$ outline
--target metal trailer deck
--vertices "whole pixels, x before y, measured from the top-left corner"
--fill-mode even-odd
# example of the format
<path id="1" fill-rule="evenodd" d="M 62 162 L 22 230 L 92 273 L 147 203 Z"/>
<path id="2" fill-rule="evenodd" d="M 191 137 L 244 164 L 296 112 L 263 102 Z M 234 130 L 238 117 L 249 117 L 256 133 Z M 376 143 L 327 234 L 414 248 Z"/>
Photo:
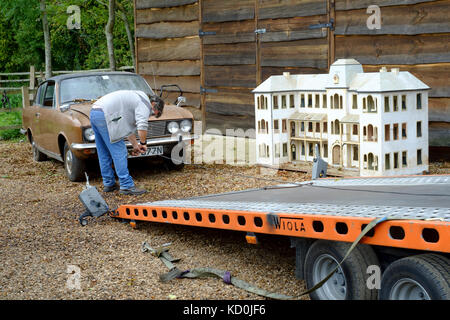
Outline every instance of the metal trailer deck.
<path id="1" fill-rule="evenodd" d="M 390 219 L 378 225 L 360 241 L 364 244 L 450 253 L 450 175 L 427 175 L 417 176 L 358 178 L 327 178 L 298 183 L 284 184 L 266 188 L 240 191 L 185 199 L 158 201 L 139 204 L 120 206 L 111 216 L 134 221 L 148 221 L 241 231 L 249 233 L 261 233 L 306 238 L 353 242 L 367 224 L 376 218 L 385 217 Z"/>

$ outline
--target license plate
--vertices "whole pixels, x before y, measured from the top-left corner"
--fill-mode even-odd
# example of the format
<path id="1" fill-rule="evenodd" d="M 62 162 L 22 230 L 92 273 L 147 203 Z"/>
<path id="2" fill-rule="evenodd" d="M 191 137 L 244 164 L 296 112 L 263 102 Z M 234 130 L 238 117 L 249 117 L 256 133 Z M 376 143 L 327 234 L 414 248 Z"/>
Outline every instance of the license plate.
<path id="1" fill-rule="evenodd" d="M 163 146 L 148 146 L 146 152 L 137 156 L 132 156 L 130 153 L 128 156 L 129 158 L 142 157 L 146 157 L 159 155 L 163 155 Z"/>

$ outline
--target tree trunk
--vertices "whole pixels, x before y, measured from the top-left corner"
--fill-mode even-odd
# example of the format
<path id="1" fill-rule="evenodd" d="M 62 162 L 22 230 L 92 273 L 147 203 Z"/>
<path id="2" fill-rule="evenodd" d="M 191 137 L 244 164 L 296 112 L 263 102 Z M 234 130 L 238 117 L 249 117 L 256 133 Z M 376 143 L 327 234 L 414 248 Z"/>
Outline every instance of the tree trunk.
<path id="1" fill-rule="evenodd" d="M 134 45 L 134 38 L 132 34 L 129 21 L 127 17 L 127 13 L 124 7 L 117 1 L 117 6 L 121 13 L 120 15 L 124 23 L 130 48 L 130 52 L 132 57 L 132 61 L 135 72 L 137 73 L 136 66 L 135 48 Z"/>
<path id="2" fill-rule="evenodd" d="M 112 71 L 116 70 L 116 67 L 114 51 L 113 35 L 115 20 L 115 0 L 109 0 L 108 8 L 109 12 L 109 16 L 107 25 L 106 26 L 105 31 L 107 43 L 108 53 L 110 68 Z"/>
<path id="3" fill-rule="evenodd" d="M 46 79 L 48 79 L 52 76 L 51 49 L 51 44 L 49 28 L 46 9 L 46 4 L 45 0 L 40 0 L 40 7 L 42 19 L 44 36 L 45 52 L 45 75 Z"/>

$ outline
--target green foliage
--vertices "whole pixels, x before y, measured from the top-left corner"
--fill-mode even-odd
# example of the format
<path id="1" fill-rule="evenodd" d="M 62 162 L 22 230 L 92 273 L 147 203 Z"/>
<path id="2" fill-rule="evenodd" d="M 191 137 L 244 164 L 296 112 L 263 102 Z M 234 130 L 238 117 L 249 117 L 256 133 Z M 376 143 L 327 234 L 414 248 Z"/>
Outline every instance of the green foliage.
<path id="1" fill-rule="evenodd" d="M 108 18 L 108 11 L 105 5 L 107 1 L 85 0 L 46 0 L 47 12 L 51 38 L 53 70 L 81 70 L 103 68 L 109 68 L 105 35 L 104 31 Z M 28 71 L 30 65 L 35 65 L 36 70 L 45 70 L 44 59 L 44 39 L 39 1 L 19 0 L 1 0 L 2 4 L 0 8 L 0 72 L 9 72 Z M 132 65 L 132 59 L 124 24 L 117 13 L 114 34 L 114 41 L 117 66 Z M 66 12 L 69 5 L 78 5 L 81 10 L 81 29 L 68 30 L 67 21 L 71 14 Z M 120 2 L 128 12 L 127 16 L 133 29 L 133 1 L 121 0 Z"/>
<path id="2" fill-rule="evenodd" d="M 20 112 L 0 112 L 0 127 L 7 126 L 17 125 L 21 125 L 22 123 L 22 113 Z M 1 130 L 0 133 L 0 139 L 3 140 L 9 140 L 19 138 L 24 136 L 20 133 L 20 129 L 9 129 L 7 130 Z"/>

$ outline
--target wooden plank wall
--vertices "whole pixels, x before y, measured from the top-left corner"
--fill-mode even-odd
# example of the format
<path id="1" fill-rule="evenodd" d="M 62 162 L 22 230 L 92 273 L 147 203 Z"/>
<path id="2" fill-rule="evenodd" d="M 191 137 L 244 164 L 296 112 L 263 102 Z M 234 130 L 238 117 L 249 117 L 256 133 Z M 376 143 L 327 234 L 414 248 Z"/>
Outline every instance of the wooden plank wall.
<path id="1" fill-rule="evenodd" d="M 336 28 L 335 32 L 336 58 L 352 57 L 362 63 L 366 72 L 377 72 L 381 66 L 385 66 L 389 69 L 394 68 L 410 72 L 431 87 L 429 95 L 430 146 L 443 146 L 450 147 L 450 50 L 450 0 L 431 1 L 409 0 L 388 0 L 375 2 L 368 0 L 336 0 Z M 382 20 L 381 29 L 368 30 L 366 23 L 369 16 L 366 12 L 367 7 L 375 3 L 380 7 Z"/>
<path id="2" fill-rule="evenodd" d="M 282 74 L 285 70 L 294 73 L 317 73 L 326 72 L 328 67 L 328 52 L 327 33 L 320 29 L 311 31 L 308 25 L 327 22 L 327 0 L 202 0 L 202 31 L 216 33 L 203 37 L 204 70 L 205 74 L 205 87 L 218 91 L 206 94 L 206 123 L 208 128 L 216 128 L 223 132 L 228 128 L 254 129 L 254 99 L 251 91 L 259 84 L 273 74 Z M 257 35 L 255 29 L 266 29 L 265 33 Z"/>
<path id="3" fill-rule="evenodd" d="M 178 84 L 182 89 L 187 100 L 188 109 L 193 113 L 196 120 L 201 120 L 200 101 L 200 74 L 201 70 L 200 41 L 198 34 L 199 26 L 199 9 L 197 0 L 135 0 L 135 10 L 137 66 L 138 73 L 144 76 L 151 87 L 159 93 L 160 86 L 164 84 Z M 171 92 L 166 99 L 170 102 L 174 102 L 177 96 L 176 92 Z"/>

